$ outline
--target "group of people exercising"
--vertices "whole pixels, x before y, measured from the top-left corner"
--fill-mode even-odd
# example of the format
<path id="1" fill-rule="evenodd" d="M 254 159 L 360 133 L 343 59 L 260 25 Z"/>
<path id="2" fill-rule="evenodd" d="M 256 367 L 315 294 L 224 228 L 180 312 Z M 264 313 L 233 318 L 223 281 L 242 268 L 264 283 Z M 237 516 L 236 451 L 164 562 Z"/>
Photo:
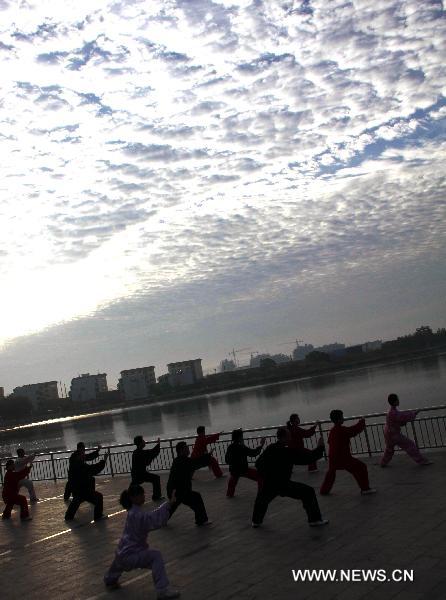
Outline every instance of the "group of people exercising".
<path id="1" fill-rule="evenodd" d="M 179 597 L 179 592 L 170 588 L 161 553 L 149 548 L 146 540 L 149 531 L 164 526 L 182 503 L 194 511 L 196 526 L 210 525 L 202 495 L 192 488 L 193 473 L 198 469 L 209 466 L 216 478 L 225 477 L 217 461 L 207 449 L 208 444 L 218 441 L 220 434 L 206 435 L 205 427 L 197 427 L 197 436 L 191 454 L 186 441 L 179 441 L 175 446 L 176 455 L 171 466 L 166 488 L 168 500 L 151 512 L 144 511 L 145 493 L 142 483 L 152 483 L 152 501 L 163 502 L 160 476 L 146 469 L 161 451 L 160 439 L 152 449 L 145 449 L 146 443 L 142 435 L 134 438 L 136 448 L 132 453 L 131 485 L 121 493 L 120 502 L 128 512 L 125 528 L 113 562 L 104 577 L 105 585 L 110 588 L 118 587 L 122 572 L 138 568 L 150 568 L 159 600 Z M 278 496 L 301 500 L 311 527 L 325 526 L 330 522 L 322 517 L 314 487 L 291 480 L 293 465 L 307 465 L 310 473 L 317 472 L 317 461 L 324 455 L 325 445 L 321 435 L 315 448 L 311 450 L 305 447 L 304 440 L 316 434 L 318 423 L 306 430 L 300 426 L 299 416 L 293 412 L 286 426 L 277 430 L 276 441 L 263 450 L 265 438 L 254 449 L 246 445 L 242 429 L 234 430 L 225 457 L 230 473 L 226 493 L 227 498 L 233 498 L 240 476 L 257 482 L 257 492 L 252 515 L 252 526 L 256 528 L 261 526 L 270 502 Z M 332 410 L 330 416 L 333 426 L 328 435 L 328 469 L 320 489 L 320 495 L 328 495 L 332 489 L 338 470 L 345 470 L 353 475 L 363 495 L 374 494 L 376 490 L 370 487 L 367 465 L 351 455 L 350 440 L 365 429 L 365 418 L 350 426 L 345 426 L 343 412 L 339 410 Z M 94 521 L 105 519 L 102 494 L 95 489 L 95 476 L 103 470 L 110 455 L 110 451 L 98 462 L 92 462 L 99 458 L 100 446 L 94 452 L 86 453 L 84 443 L 80 441 L 69 459 L 68 478 L 63 499 L 70 503 L 65 514 L 65 521 L 72 521 L 81 503 L 88 502 L 94 506 Z M 20 486 L 28 487 L 31 502 L 38 502 L 29 474 L 35 457 L 19 449 L 17 459 L 7 461 L 3 489 L 3 498 L 6 505 L 1 518 L 10 519 L 13 504 L 20 505 L 21 520 L 30 520 L 26 497 L 19 494 Z M 418 411 L 398 411 L 399 399 L 396 394 L 389 394 L 388 401 L 390 405 L 384 430 L 386 448 L 380 464 L 385 468 L 393 456 L 395 445 L 405 450 L 412 459 L 423 466 L 433 464 L 420 453 L 415 443 L 401 433 L 401 427 L 416 418 Z M 249 464 L 249 458 L 256 458 L 255 468 Z"/>

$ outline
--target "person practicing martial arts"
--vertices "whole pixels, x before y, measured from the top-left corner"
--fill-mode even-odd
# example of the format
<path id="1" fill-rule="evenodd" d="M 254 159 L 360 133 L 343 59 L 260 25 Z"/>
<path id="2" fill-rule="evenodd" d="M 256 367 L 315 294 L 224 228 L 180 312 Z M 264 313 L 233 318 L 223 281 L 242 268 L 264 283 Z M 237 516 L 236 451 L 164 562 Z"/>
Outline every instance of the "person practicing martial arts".
<path id="1" fill-rule="evenodd" d="M 2 497 L 6 505 L 1 518 L 5 520 L 10 518 L 12 509 L 14 505 L 20 506 L 20 517 L 22 521 L 27 521 L 33 519 L 29 514 L 28 504 L 25 496 L 19 494 L 19 482 L 27 477 L 32 467 L 26 467 L 19 471 L 15 471 L 15 464 L 13 459 L 7 460 L 5 465 L 6 471 L 3 484 Z"/>
<path id="2" fill-rule="evenodd" d="M 395 446 L 399 446 L 403 450 L 417 463 L 423 466 L 434 464 L 421 454 L 414 441 L 405 436 L 401 432 L 401 426 L 416 419 L 419 410 L 398 411 L 397 407 L 399 406 L 399 399 L 398 395 L 393 393 L 388 396 L 388 401 L 390 408 L 386 418 L 386 423 L 384 429 L 384 436 L 386 444 L 385 451 L 380 463 L 382 467 L 386 467 L 393 457 Z"/>
<path id="3" fill-rule="evenodd" d="M 337 470 L 345 470 L 352 474 L 358 484 L 363 495 L 372 494 L 377 491 L 370 488 L 368 474 L 368 470 L 366 464 L 351 455 L 350 443 L 350 439 L 361 433 L 365 428 L 365 419 L 360 419 L 355 425 L 349 426 L 343 426 L 344 418 L 342 410 L 332 410 L 330 414 L 330 418 L 334 425 L 330 431 L 328 438 L 329 450 L 329 467 L 319 492 L 323 495 L 329 494 L 335 481 Z"/>
<path id="4" fill-rule="evenodd" d="M 108 517 L 103 513 L 103 495 L 95 490 L 95 476 L 103 470 L 110 455 L 110 452 L 104 455 L 104 458 L 97 463 L 90 465 L 85 462 L 85 450 L 79 452 L 79 460 L 74 461 L 72 475 L 72 488 L 73 498 L 67 509 L 65 516 L 65 521 L 72 521 L 79 507 L 82 502 L 88 502 L 94 505 L 94 522 Z"/>
<path id="5" fill-rule="evenodd" d="M 207 445 L 219 440 L 220 433 L 206 435 L 205 428 L 204 426 L 197 426 L 197 436 L 192 450 L 191 457 L 192 459 L 199 458 L 208 453 L 207 449 Z M 216 478 L 222 478 L 224 475 L 216 459 L 211 456 L 208 465 Z"/>
<path id="6" fill-rule="evenodd" d="M 294 413 L 290 415 L 290 417 L 287 426 L 289 436 L 288 445 L 291 448 L 300 450 L 304 452 L 308 451 L 304 444 L 304 439 L 309 438 L 315 435 L 317 424 L 307 429 L 300 427 L 300 419 L 298 414 Z M 308 471 L 312 473 L 317 472 L 318 468 L 316 462 L 314 462 L 308 465 Z"/>
<path id="7" fill-rule="evenodd" d="M 192 476 L 195 470 L 209 465 L 211 455 L 208 453 L 198 458 L 191 458 L 189 448 L 185 441 L 179 441 L 176 446 L 176 451 L 177 455 L 172 464 L 167 485 L 167 493 L 170 500 L 175 490 L 176 501 L 172 503 L 171 514 L 173 514 L 180 504 L 184 504 L 192 509 L 195 514 L 195 522 L 197 526 L 210 525 L 202 497 L 198 492 L 192 490 Z"/>
<path id="8" fill-rule="evenodd" d="M 322 437 L 318 442 L 318 446 L 309 453 L 303 453 L 299 450 L 295 450 L 287 447 L 288 433 L 285 428 L 278 428 L 277 433 L 277 442 L 269 445 L 256 461 L 257 470 L 262 478 L 263 483 L 257 494 L 252 517 L 252 526 L 256 528 L 261 525 L 270 503 L 276 496 L 288 497 L 301 500 L 308 517 L 309 526 L 320 526 L 328 524 L 328 520 L 322 518 L 314 489 L 308 485 L 290 480 L 294 464 L 308 464 L 322 457 L 324 448 Z"/>
<path id="9" fill-rule="evenodd" d="M 27 465 L 32 463 L 35 459 L 35 455 L 26 455 L 23 448 L 17 448 L 17 459 L 15 459 L 15 471 L 19 472 L 24 469 Z M 39 498 L 37 497 L 32 479 L 29 476 L 19 481 L 19 488 L 24 487 L 28 490 L 29 498 L 31 503 L 35 503 L 39 501 Z"/>
<path id="10" fill-rule="evenodd" d="M 176 501 L 175 493 L 173 493 L 170 501 L 164 503 L 151 512 L 144 511 L 145 493 L 141 485 L 131 484 L 129 488 L 121 493 L 120 503 L 128 512 L 123 534 L 118 545 L 114 560 L 104 577 L 105 585 L 112 589 L 119 587 L 119 579 L 123 572 L 135 569 L 151 569 L 158 600 L 165 600 L 178 598 L 180 593 L 170 588 L 161 551 L 148 548 L 147 537 L 150 531 L 158 529 L 166 525 L 172 511 L 172 506 Z"/>
<path id="11" fill-rule="evenodd" d="M 132 465 L 131 470 L 132 484 L 141 484 L 144 482 L 151 482 L 153 487 L 152 500 L 157 501 L 163 499 L 161 492 L 160 477 L 153 473 L 147 472 L 146 467 L 160 454 L 160 439 L 158 438 L 155 446 L 151 449 L 145 450 L 146 442 L 142 436 L 136 436 L 134 439 L 134 443 L 136 447 L 132 454 Z"/>
<path id="12" fill-rule="evenodd" d="M 245 477 L 258 483 L 258 488 L 261 488 L 261 479 L 256 469 L 248 466 L 248 457 L 254 457 L 260 454 L 265 442 L 264 438 L 261 440 L 260 445 L 253 449 L 244 444 L 243 433 L 243 429 L 237 429 L 232 431 L 232 443 L 228 446 L 225 458 L 225 462 L 229 465 L 230 477 L 227 489 L 227 497 L 230 498 L 234 497 L 235 489 L 240 477 Z"/>
<path id="13" fill-rule="evenodd" d="M 82 460 L 87 462 L 92 461 L 98 458 L 101 447 L 99 444 L 96 450 L 90 453 L 86 454 L 85 451 L 85 446 L 84 442 L 77 442 L 77 449 L 73 452 L 69 458 L 68 479 L 65 487 L 64 496 L 64 501 L 68 502 L 72 494 L 72 478 L 73 466 L 76 462 L 80 460 L 80 455 L 83 454 Z"/>

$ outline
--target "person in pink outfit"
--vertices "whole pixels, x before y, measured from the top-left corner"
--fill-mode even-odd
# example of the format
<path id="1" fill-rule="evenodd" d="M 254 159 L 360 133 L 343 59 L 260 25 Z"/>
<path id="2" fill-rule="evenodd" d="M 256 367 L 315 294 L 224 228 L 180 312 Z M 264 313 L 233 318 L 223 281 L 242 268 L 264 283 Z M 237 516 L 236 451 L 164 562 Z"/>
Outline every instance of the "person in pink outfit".
<path id="1" fill-rule="evenodd" d="M 104 584 L 111 589 L 119 587 L 119 579 L 123 572 L 138 569 L 151 569 L 158 600 L 168 600 L 180 597 L 179 591 L 170 588 L 162 555 L 158 550 L 150 549 L 147 541 L 147 537 L 150 531 L 161 528 L 167 524 L 172 512 L 172 505 L 177 501 L 174 492 L 170 501 L 164 503 L 151 512 L 144 511 L 145 493 L 143 487 L 132 483 L 128 489 L 123 491 L 120 498 L 120 503 L 128 512 L 123 534 L 119 543 L 113 562 L 104 576 Z"/>
<path id="2" fill-rule="evenodd" d="M 432 464 L 432 462 L 425 458 L 420 452 L 414 441 L 405 436 L 401 432 L 401 426 L 416 419 L 419 410 L 398 411 L 397 407 L 399 406 L 399 399 L 397 394 L 392 393 L 388 397 L 388 402 L 390 405 L 390 409 L 387 415 L 384 430 L 384 435 L 386 446 L 381 462 L 381 467 L 386 467 L 391 460 L 394 454 L 394 450 L 395 446 L 399 446 L 403 450 L 417 463 L 424 466 Z"/>

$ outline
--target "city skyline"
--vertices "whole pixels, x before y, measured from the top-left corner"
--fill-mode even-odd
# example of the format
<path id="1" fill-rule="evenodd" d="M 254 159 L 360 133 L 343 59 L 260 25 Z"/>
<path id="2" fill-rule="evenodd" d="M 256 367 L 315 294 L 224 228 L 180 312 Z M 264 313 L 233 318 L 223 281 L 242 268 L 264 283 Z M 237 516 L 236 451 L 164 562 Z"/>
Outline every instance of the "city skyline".
<path id="1" fill-rule="evenodd" d="M 445 315 L 445 226 L 446 86 L 444 10 L 441 1 L 335 1 L 303 0 L 284 3 L 219 0 L 125 1 L 104 2 L 100 9 L 85 1 L 21 5 L 5 0 L 0 3 L 0 64 L 2 71 L 0 220 L 2 226 L 0 324 L 0 385 L 9 391 L 26 381 L 69 380 L 70 373 L 105 371 L 113 381 L 120 370 L 153 363 L 160 374 L 168 362 L 201 355 L 207 372 L 234 348 L 277 351 L 280 344 L 294 337 L 319 345 L 339 339 L 350 345 L 365 340 L 397 338 L 423 324 L 441 328 Z"/>

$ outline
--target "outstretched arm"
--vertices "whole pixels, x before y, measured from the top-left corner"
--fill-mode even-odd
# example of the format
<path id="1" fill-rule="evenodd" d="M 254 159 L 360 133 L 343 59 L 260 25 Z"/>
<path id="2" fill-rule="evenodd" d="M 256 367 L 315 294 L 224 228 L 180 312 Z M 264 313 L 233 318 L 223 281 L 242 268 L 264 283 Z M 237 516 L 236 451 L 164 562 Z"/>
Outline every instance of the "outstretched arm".
<path id="1" fill-rule="evenodd" d="M 347 432 L 349 437 L 354 437 L 360 433 L 365 429 L 366 422 L 364 418 L 361 418 L 357 423 L 351 426 L 346 426 L 345 429 Z"/>
<path id="2" fill-rule="evenodd" d="M 315 425 L 306 430 L 301 428 L 302 435 L 304 438 L 308 438 L 313 436 L 314 434 L 315 436 L 316 429 L 316 425 Z"/>
<path id="3" fill-rule="evenodd" d="M 406 411 L 399 411 L 395 413 L 393 413 L 391 419 L 395 422 L 401 425 L 403 425 L 407 423 L 407 422 L 414 421 L 419 411 L 417 410 L 408 410 Z"/>
<path id="4" fill-rule="evenodd" d="M 215 433 L 217 434 L 213 434 L 206 436 L 206 444 L 209 444 L 219 440 L 220 433 Z"/>
<path id="5" fill-rule="evenodd" d="M 146 533 L 152 530 L 158 529 L 166 525 L 171 515 L 171 511 L 172 505 L 176 502 L 175 491 L 174 489 L 170 501 L 167 501 L 162 504 L 156 509 L 152 511 L 143 513 L 143 518 L 142 527 Z"/>
<path id="6" fill-rule="evenodd" d="M 317 461 L 323 456 L 324 448 L 324 443 L 321 437 L 316 448 L 312 450 L 308 451 L 296 450 L 290 450 L 293 454 L 293 463 L 297 465 L 307 465 Z"/>

